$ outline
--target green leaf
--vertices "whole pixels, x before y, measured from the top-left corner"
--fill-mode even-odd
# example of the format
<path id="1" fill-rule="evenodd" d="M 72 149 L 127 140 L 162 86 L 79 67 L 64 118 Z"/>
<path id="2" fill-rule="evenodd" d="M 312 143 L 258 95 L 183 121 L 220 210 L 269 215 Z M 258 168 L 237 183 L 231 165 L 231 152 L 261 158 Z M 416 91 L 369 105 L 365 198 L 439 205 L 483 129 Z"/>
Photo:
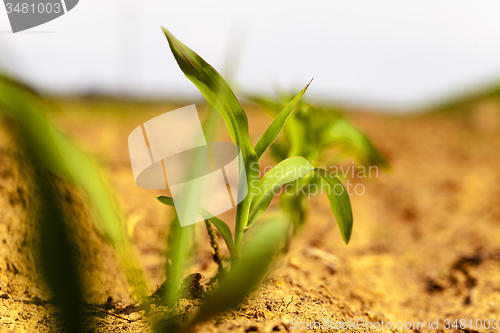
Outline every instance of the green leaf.
<path id="1" fill-rule="evenodd" d="M 0 111 L 16 120 L 19 125 L 21 133 L 26 141 L 34 159 L 39 166 L 73 181 L 82 188 L 97 215 L 96 227 L 115 248 L 122 267 L 125 271 L 129 282 L 138 296 L 142 297 L 148 295 L 148 287 L 143 274 L 133 252 L 132 247 L 122 222 L 122 217 L 117 208 L 116 200 L 108 185 L 105 181 L 98 166 L 85 154 L 52 125 L 41 112 L 48 109 L 47 103 L 29 89 L 18 83 L 14 84 L 12 79 L 8 79 L 0 75 Z"/>
<path id="2" fill-rule="evenodd" d="M 258 184 L 256 192 L 257 194 L 252 202 L 249 219 L 249 225 L 255 221 L 260 215 L 262 215 L 269 205 L 276 191 L 282 186 L 306 175 L 315 168 L 303 157 L 291 157 L 279 163 L 264 175 Z"/>
<path id="3" fill-rule="evenodd" d="M 244 157 L 256 154 L 250 142 L 248 130 L 248 120 L 246 114 L 234 95 L 229 86 L 219 73 L 210 65 L 203 60 L 200 56 L 187 47 L 173 36 L 167 29 L 163 28 L 173 54 L 179 66 L 188 79 L 192 81 L 208 101 L 221 115 L 225 121 L 232 139 L 241 149 Z"/>
<path id="4" fill-rule="evenodd" d="M 167 29 L 162 28 L 168 40 L 172 52 L 179 66 L 188 79 L 192 81 L 211 105 L 220 113 L 224 120 L 234 143 L 239 146 L 244 161 L 247 183 L 249 185 L 259 177 L 259 169 L 254 167 L 254 163 L 258 163 L 258 159 L 249 139 L 248 120 L 245 112 L 242 108 L 229 86 L 218 72 L 198 55 L 175 38 Z M 246 199 L 238 204 L 235 228 L 235 240 L 236 246 L 239 246 L 244 227 L 246 226 L 248 214 L 253 194 L 250 190 Z"/>
<path id="5" fill-rule="evenodd" d="M 291 112 L 295 107 L 298 103 L 306 91 L 312 81 L 301 91 L 297 94 L 287 106 L 283 109 L 273 121 L 263 134 L 255 146 L 255 151 L 259 159 L 271 144 L 275 141 L 282 129 L 287 119 Z"/>
<path id="6" fill-rule="evenodd" d="M 323 177 L 323 178 L 330 187 L 327 192 L 330 206 L 340 230 L 341 235 L 345 243 L 348 244 L 352 233 L 353 223 L 352 209 L 348 193 L 347 192 L 340 181 L 335 177 L 331 175 L 325 170 L 317 167 L 314 171 Z"/>
<path id="7" fill-rule="evenodd" d="M 334 215 L 340 230 L 343 239 L 346 244 L 349 242 L 351 236 L 353 223 L 352 210 L 348 193 L 338 179 L 331 175 L 321 168 L 314 168 L 304 157 L 292 157 L 283 161 L 267 172 L 258 184 L 258 193 L 252 203 L 249 220 L 249 225 L 255 221 L 267 208 L 277 190 L 282 186 L 305 176 L 313 171 L 319 174 L 326 181 L 326 185 L 329 187 L 327 192 L 331 209 Z"/>
<path id="8" fill-rule="evenodd" d="M 287 223 L 282 219 L 270 219 L 258 224 L 258 226 L 248 237 L 247 246 L 243 249 L 241 258 L 235 264 L 232 268 L 230 273 L 222 278 L 219 286 L 215 293 L 206 298 L 200 310 L 192 322 L 194 324 L 204 321 L 216 315 L 234 308 L 250 293 L 266 274 L 278 252 L 283 248 L 287 233 Z"/>
<path id="9" fill-rule="evenodd" d="M 202 208 L 198 208 L 198 212 L 197 213 L 201 215 L 206 219 L 212 222 L 219 231 L 225 242 L 232 258 L 237 258 L 239 255 L 232 238 L 231 232 L 228 226 L 225 222 L 209 213 L 209 212 Z M 174 203 L 173 198 L 166 196 L 162 195 L 160 196 L 156 196 L 157 200 L 162 203 L 169 206 L 175 207 Z"/>
<path id="10" fill-rule="evenodd" d="M 167 257 L 170 263 L 167 260 L 167 283 L 165 284 L 164 297 L 166 305 L 172 305 L 179 299 L 179 287 L 186 271 L 192 263 L 193 250 L 196 246 L 196 239 L 194 235 L 195 231 L 195 225 L 190 225 L 183 227 L 181 227 L 177 214 L 174 214 L 170 222 L 169 229 L 167 247 Z"/>

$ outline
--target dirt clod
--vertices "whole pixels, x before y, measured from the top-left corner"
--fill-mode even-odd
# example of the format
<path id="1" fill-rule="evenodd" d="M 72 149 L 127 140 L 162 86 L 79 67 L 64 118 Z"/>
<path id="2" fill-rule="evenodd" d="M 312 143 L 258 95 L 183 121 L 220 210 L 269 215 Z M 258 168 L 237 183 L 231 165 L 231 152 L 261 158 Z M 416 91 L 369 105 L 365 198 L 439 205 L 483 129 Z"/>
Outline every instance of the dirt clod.
<path id="1" fill-rule="evenodd" d="M 184 279 L 182 283 L 183 295 L 188 299 L 201 299 L 206 291 L 205 278 L 202 274 L 198 273 L 193 273 L 188 276 Z"/>

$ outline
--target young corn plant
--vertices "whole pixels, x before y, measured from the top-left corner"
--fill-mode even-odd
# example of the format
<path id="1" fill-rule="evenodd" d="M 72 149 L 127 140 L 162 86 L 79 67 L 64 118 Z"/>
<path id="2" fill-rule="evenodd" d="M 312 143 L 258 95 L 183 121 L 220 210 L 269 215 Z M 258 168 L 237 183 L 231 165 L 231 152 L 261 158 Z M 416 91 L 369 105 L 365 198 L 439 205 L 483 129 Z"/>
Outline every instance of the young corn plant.
<path id="1" fill-rule="evenodd" d="M 302 156 L 312 164 L 321 165 L 327 168 L 334 167 L 339 163 L 348 158 L 355 160 L 358 165 L 367 167 L 374 166 L 383 170 L 387 170 L 391 167 L 388 160 L 384 155 L 372 142 L 368 137 L 344 118 L 340 110 L 332 107 L 316 107 L 301 99 L 285 125 L 281 139 L 273 144 L 269 149 L 272 157 L 279 162 L 293 156 Z M 283 194 L 280 198 L 280 205 L 290 216 L 296 227 L 300 228 L 306 219 L 308 208 L 308 195 L 299 189 L 320 185 L 321 179 L 316 175 L 312 174 L 296 181 L 293 185 L 295 189 L 288 192 L 301 194 L 295 195 Z M 281 110 L 293 97 L 287 94 L 282 94 L 276 99 L 272 99 L 260 97 L 251 97 L 263 110 L 273 117 L 279 114 Z M 332 156 L 331 149 L 339 149 L 337 153 Z M 339 179 L 344 175 L 340 172 Z"/>
<path id="2" fill-rule="evenodd" d="M 292 156 L 284 159 L 260 178 L 259 162 L 265 151 L 274 143 L 290 115 L 308 88 L 309 84 L 277 113 L 275 118 L 254 146 L 250 141 L 247 115 L 229 86 L 220 74 L 197 54 L 180 42 L 168 30 L 163 29 L 173 54 L 180 68 L 185 75 L 199 90 L 210 104 L 223 118 L 232 140 L 241 150 L 248 188 L 248 194 L 236 207 L 235 231 L 233 236 L 227 224 L 200 207 L 197 212 L 216 227 L 223 238 L 231 256 L 231 271 L 220 280 L 219 288 L 212 294 L 206 298 L 203 305 L 191 323 L 196 323 L 237 305 L 264 275 L 276 254 L 282 246 L 286 236 L 287 224 L 285 218 L 261 217 L 269 206 L 274 195 L 281 187 L 311 174 L 320 176 L 325 186 L 331 188 L 327 192 L 330 206 L 339 228 L 343 240 L 347 245 L 351 236 L 353 224 L 352 210 L 348 194 L 339 180 L 323 169 L 315 166 L 302 156 Z M 165 196 L 157 196 L 157 201 L 170 206 L 174 206 L 173 198 Z M 183 252 L 180 247 L 172 252 L 177 253 Z M 172 262 L 173 266 L 179 267 L 182 263 Z"/>

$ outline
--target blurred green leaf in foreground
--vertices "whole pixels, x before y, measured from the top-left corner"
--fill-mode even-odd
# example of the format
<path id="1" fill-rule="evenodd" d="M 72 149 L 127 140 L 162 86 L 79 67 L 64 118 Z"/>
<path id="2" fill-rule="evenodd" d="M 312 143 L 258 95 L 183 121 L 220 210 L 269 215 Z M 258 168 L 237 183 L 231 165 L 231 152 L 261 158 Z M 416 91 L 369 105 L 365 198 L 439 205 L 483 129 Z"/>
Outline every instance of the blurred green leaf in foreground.
<path id="1" fill-rule="evenodd" d="M 73 182 L 82 189 L 96 215 L 95 222 L 98 229 L 115 249 L 121 265 L 137 297 L 145 297 L 149 292 L 141 269 L 134 255 L 112 192 L 94 162 L 51 124 L 43 114 L 49 107 L 47 102 L 35 92 L 12 79 L 0 75 L 0 114 L 13 123 L 15 128 L 13 132 L 23 155 L 28 159 L 27 163 L 32 166 L 35 186 L 34 193 L 38 195 L 40 207 L 39 220 L 42 265 L 44 276 L 53 294 L 56 305 L 61 309 L 65 326 L 71 332 L 81 331 L 83 309 L 82 292 L 82 282 L 79 277 L 79 265 L 71 245 L 71 238 L 68 234 L 63 212 L 59 203 L 60 195 L 53 181 L 54 177 L 61 177 Z"/>

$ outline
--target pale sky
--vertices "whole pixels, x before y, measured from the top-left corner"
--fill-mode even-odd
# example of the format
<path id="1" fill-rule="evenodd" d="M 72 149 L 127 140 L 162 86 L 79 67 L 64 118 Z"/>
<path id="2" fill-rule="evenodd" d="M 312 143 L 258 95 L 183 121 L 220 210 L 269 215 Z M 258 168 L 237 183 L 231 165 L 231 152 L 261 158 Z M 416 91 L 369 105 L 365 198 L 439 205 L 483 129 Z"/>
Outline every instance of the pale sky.
<path id="1" fill-rule="evenodd" d="M 500 80 L 500 1 L 418 0 L 413 1 L 387 0 L 314 1 L 232 0 L 228 1 L 100 0 L 80 0 L 79 4 L 64 16 L 23 33 L 12 34 L 4 6 L 0 8 L 0 67 L 30 82 L 37 88 L 50 92 L 76 93 L 92 91 L 121 92 L 143 97 L 158 97 L 169 98 L 199 96 L 197 90 L 183 75 L 174 60 L 159 26 L 164 26 L 218 70 L 224 72 L 226 57 L 240 63 L 235 79 L 240 91 L 272 93 L 275 88 L 298 90 L 315 78 L 307 93 L 309 97 L 353 103 L 399 106 L 430 102 L 475 87 L 487 85 Z"/>

